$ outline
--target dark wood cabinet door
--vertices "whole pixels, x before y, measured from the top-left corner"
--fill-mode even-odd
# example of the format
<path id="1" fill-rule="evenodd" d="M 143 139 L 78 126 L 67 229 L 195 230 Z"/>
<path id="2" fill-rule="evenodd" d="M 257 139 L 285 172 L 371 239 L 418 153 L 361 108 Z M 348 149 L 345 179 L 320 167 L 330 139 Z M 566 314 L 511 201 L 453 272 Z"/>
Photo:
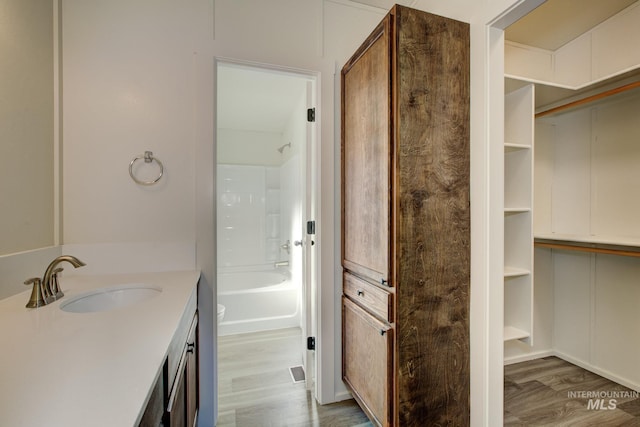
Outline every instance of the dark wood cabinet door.
<path id="1" fill-rule="evenodd" d="M 343 68 L 342 75 L 342 227 L 343 264 L 346 269 L 371 279 L 376 283 L 389 284 L 390 266 L 390 222 L 391 218 L 390 197 L 391 170 L 391 100 L 390 19 L 385 19 L 350 62 Z"/>
<path id="2" fill-rule="evenodd" d="M 169 427 L 186 427 L 186 419 L 185 376 L 185 372 L 184 367 L 179 373 L 179 377 L 176 379 L 174 387 L 176 396 L 173 404 L 168 411 L 169 423 Z"/>
<path id="3" fill-rule="evenodd" d="M 367 413 L 371 420 L 381 426 L 391 426 L 392 391 L 392 360 L 393 330 L 385 323 L 378 320 L 347 298 L 343 296 L 343 378 L 352 390 L 356 399 L 360 405 Z"/>
<path id="4" fill-rule="evenodd" d="M 186 383 L 186 409 L 187 427 L 194 427 L 197 418 L 199 393 L 198 380 L 198 351 L 197 326 L 198 318 L 196 314 L 187 343 Z"/>

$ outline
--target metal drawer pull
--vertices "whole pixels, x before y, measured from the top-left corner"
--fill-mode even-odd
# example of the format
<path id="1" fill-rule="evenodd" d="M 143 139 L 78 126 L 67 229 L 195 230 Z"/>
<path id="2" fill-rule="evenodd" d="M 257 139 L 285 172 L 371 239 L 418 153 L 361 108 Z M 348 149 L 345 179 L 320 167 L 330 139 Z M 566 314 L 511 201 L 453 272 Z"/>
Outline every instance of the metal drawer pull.
<path id="1" fill-rule="evenodd" d="M 363 291 L 359 289 L 357 291 L 357 295 L 360 296 L 364 296 L 364 291 Z"/>
<path id="2" fill-rule="evenodd" d="M 388 281 L 385 279 L 381 279 L 381 284 L 386 285 L 388 284 Z"/>
<path id="3" fill-rule="evenodd" d="M 380 329 L 380 335 L 383 336 L 386 334 L 387 330 L 383 329 Z"/>

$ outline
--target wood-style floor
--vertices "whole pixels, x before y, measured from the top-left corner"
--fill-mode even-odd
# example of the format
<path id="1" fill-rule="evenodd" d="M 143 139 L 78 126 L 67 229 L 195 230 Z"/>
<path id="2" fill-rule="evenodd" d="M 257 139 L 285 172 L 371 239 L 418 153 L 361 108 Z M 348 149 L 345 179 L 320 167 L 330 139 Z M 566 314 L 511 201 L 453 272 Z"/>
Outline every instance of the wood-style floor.
<path id="1" fill-rule="evenodd" d="M 600 427 L 629 426 L 640 426 L 640 400 L 634 391 L 556 357 L 549 357 L 505 366 L 504 426 L 596 426 Z"/>
<path id="2" fill-rule="evenodd" d="M 288 368 L 302 364 L 302 340 L 300 328 L 219 337 L 218 342 L 219 376 L 219 410 L 218 427 L 235 426 L 239 427 L 282 426 L 297 426 L 366 427 L 371 426 L 367 418 L 355 402 L 351 400 L 328 405 L 319 405 L 306 389 L 304 383 L 294 384 Z"/>
<path id="3" fill-rule="evenodd" d="M 219 337 L 219 412 L 218 427 L 297 426 L 370 427 L 371 423 L 353 400 L 327 405 L 319 405 L 306 389 L 304 383 L 293 383 L 288 367 L 300 365 L 302 344 L 300 328 Z M 555 357 L 549 357 L 505 366 L 504 426 L 557 426 L 640 427 L 640 400 L 632 390 Z M 603 400 L 588 397 L 590 393 L 603 393 Z"/>

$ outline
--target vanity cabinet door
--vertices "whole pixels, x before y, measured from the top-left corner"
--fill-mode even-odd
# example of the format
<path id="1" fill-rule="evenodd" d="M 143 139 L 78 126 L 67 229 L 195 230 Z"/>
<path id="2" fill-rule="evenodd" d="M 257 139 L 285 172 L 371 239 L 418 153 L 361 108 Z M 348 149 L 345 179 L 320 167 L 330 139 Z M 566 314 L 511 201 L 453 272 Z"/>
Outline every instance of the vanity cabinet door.
<path id="1" fill-rule="evenodd" d="M 391 426 L 391 417 L 392 399 L 391 388 L 393 383 L 392 376 L 392 359 L 393 331 L 389 325 L 377 319 L 344 296 L 343 299 L 343 379 L 351 388 L 357 401 L 367 413 L 371 420 L 380 426 Z"/>
<path id="2" fill-rule="evenodd" d="M 197 337 L 198 327 L 197 329 L 198 318 L 196 314 L 187 342 L 187 357 L 185 374 L 186 378 L 186 411 L 187 427 L 193 427 L 197 419 L 199 392 L 198 381 L 198 354 Z"/>
<path id="3" fill-rule="evenodd" d="M 168 427 L 192 427 L 196 424 L 198 405 L 198 370 L 197 347 L 197 331 L 198 317 L 196 313 L 192 322 L 176 374 L 176 378 L 172 389 L 168 397 L 167 412 L 167 421 Z"/>
<path id="4" fill-rule="evenodd" d="M 170 397 L 170 401 L 167 410 L 169 417 L 169 427 L 186 427 L 186 410 L 185 387 L 185 372 L 183 368 L 179 376 L 176 380 L 174 386 L 174 390 L 175 395 Z"/>

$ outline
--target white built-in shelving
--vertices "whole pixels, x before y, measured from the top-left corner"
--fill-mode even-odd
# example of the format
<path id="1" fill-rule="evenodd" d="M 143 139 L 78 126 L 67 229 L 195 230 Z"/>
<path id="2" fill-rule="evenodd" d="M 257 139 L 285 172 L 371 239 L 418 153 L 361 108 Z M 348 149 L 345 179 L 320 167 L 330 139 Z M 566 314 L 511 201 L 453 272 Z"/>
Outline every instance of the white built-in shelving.
<path id="1" fill-rule="evenodd" d="M 505 95 L 504 171 L 504 337 L 504 341 L 519 340 L 533 345 L 533 176 L 534 122 L 534 86 L 529 84 Z"/>

